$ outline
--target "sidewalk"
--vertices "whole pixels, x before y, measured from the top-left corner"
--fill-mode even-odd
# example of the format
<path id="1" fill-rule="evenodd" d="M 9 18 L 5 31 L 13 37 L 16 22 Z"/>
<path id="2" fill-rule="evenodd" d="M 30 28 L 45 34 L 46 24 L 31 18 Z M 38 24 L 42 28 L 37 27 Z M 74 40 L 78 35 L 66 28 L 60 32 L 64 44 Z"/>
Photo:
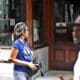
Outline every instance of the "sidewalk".
<path id="1" fill-rule="evenodd" d="M 74 76 L 72 75 L 74 74 L 70 71 L 49 71 L 43 74 L 45 75 L 43 77 L 39 76 L 38 75 L 35 79 L 34 77 L 33 80 L 61 80 L 59 78 L 59 74 L 63 74 L 65 79 L 66 80 L 70 77 Z M 13 74 L 5 73 L 0 73 L 0 80 L 13 80 Z M 5 70 L 8 71 L 9 71 L 9 69 Z"/>
<path id="2" fill-rule="evenodd" d="M 70 77 L 74 76 L 73 75 L 73 72 L 69 71 L 50 71 L 46 72 L 44 77 L 38 76 L 40 77 L 38 77 L 33 80 L 61 80 L 59 78 L 59 74 L 63 74 L 65 79 L 66 80 Z"/>

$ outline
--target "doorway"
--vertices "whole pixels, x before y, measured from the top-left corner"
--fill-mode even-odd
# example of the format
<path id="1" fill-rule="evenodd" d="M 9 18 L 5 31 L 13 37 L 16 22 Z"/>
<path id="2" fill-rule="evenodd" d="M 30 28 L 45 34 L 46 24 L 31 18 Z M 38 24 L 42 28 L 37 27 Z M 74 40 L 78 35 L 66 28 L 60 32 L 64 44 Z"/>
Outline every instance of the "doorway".
<path id="1" fill-rule="evenodd" d="M 74 1 L 64 0 L 55 0 L 54 3 L 55 9 L 54 7 L 55 17 L 55 47 L 54 62 L 54 69 L 61 70 L 73 70 L 73 67 L 77 57 L 78 49 L 73 42 L 72 35 L 72 26 L 69 26 L 65 24 L 67 23 L 74 22 L 75 19 L 78 14 L 79 16 L 80 10 L 79 11 L 80 7 L 79 5 L 78 7 L 78 3 Z"/>

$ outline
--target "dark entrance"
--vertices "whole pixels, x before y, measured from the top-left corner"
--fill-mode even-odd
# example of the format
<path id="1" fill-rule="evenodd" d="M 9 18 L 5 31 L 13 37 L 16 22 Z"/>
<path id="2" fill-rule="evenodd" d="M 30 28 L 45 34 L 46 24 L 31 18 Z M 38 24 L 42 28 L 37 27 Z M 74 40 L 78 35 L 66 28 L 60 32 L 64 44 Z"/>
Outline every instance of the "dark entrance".
<path id="1" fill-rule="evenodd" d="M 74 22 L 75 18 L 80 14 L 80 7 L 79 5 L 80 1 L 78 0 L 77 1 L 75 0 L 74 1 L 68 0 L 55 0 L 54 5 L 55 3 L 55 10 L 54 8 L 55 12 L 54 10 L 55 14 L 55 47 L 54 62 L 54 69 L 61 70 L 72 70 L 73 68 L 73 66 L 76 60 L 78 51 L 78 48 L 74 45 L 72 37 L 72 28 L 71 26 L 67 26 L 65 23 L 70 22 Z M 63 23 L 64 22 L 64 25 Z"/>

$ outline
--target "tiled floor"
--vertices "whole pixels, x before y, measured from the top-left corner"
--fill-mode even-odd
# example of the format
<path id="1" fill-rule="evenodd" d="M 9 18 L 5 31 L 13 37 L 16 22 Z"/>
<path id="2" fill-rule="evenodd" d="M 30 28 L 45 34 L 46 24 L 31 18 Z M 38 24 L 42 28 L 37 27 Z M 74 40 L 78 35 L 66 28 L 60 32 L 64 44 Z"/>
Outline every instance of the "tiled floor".
<path id="1" fill-rule="evenodd" d="M 70 71 L 50 71 L 46 72 L 44 77 L 42 77 L 40 76 L 33 80 L 61 80 L 59 78 L 59 74 L 63 74 L 65 79 L 66 80 L 70 77 L 74 76 L 72 75 L 74 74 Z"/>

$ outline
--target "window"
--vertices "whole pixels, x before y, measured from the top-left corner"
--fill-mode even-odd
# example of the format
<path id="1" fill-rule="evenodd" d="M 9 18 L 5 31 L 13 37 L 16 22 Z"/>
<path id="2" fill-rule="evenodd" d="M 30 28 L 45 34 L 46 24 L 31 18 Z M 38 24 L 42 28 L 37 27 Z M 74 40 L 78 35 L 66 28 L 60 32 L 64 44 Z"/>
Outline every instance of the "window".
<path id="1" fill-rule="evenodd" d="M 10 9 L 11 13 L 10 17 L 15 19 L 15 21 L 16 23 L 20 21 L 21 21 L 21 0 L 17 1 L 19 0 L 11 0 L 10 5 Z"/>
<path id="2" fill-rule="evenodd" d="M 44 11 L 43 13 L 43 0 L 33 0 L 33 38 L 34 46 L 39 46 L 45 44 L 43 43 L 47 43 L 43 40 L 45 40 L 44 38 L 45 34 L 44 36 L 45 31 L 44 33 L 44 28 L 43 15 Z"/>
<path id="3" fill-rule="evenodd" d="M 15 23 L 21 20 L 21 12 L 20 14 L 21 10 L 21 0 L 0 0 L 0 45 L 5 46 L 10 46 L 12 44 L 11 35 L 13 31 L 13 26 L 14 28 Z"/>
<path id="4" fill-rule="evenodd" d="M 54 7 L 55 15 L 55 22 L 59 22 L 60 20 L 60 14 L 59 5 L 60 7 L 59 1 L 56 0 L 54 3 L 55 9 Z"/>
<path id="5" fill-rule="evenodd" d="M 55 22 L 67 22 L 72 21 L 70 22 L 75 21 L 73 20 L 77 17 L 76 16 L 80 15 L 80 4 L 79 6 L 80 2 L 79 0 L 76 2 L 76 0 L 70 1 L 71 0 L 67 0 L 59 1 L 61 0 L 56 0 L 54 1 L 54 5 L 55 9 L 54 7 L 55 15 Z"/>
<path id="6" fill-rule="evenodd" d="M 0 45 L 10 45 L 11 43 L 11 39 L 10 38 L 11 34 L 9 32 L 9 26 L 10 20 L 8 18 L 9 10 L 8 12 L 9 8 L 9 4 L 8 0 L 0 0 Z"/>
<path id="7" fill-rule="evenodd" d="M 74 21 L 76 17 L 76 16 L 80 15 L 80 4 L 79 6 L 80 2 L 79 0 L 76 2 L 76 0 L 70 1 L 71 0 L 67 0 L 59 1 L 61 0 L 56 0 L 54 1 L 54 5 L 55 19 L 55 24 L 56 28 L 55 26 L 55 31 L 56 35 L 55 33 L 56 37 L 56 40 L 54 41 L 59 42 L 57 41 L 61 42 L 66 41 L 72 43 L 73 43 L 72 34 L 72 29 L 71 25 L 70 27 L 67 25 L 65 23 L 69 23 L 67 22 L 71 23 L 69 22 L 74 22 Z M 60 23 L 64 23 L 64 24 L 58 24 Z"/>

